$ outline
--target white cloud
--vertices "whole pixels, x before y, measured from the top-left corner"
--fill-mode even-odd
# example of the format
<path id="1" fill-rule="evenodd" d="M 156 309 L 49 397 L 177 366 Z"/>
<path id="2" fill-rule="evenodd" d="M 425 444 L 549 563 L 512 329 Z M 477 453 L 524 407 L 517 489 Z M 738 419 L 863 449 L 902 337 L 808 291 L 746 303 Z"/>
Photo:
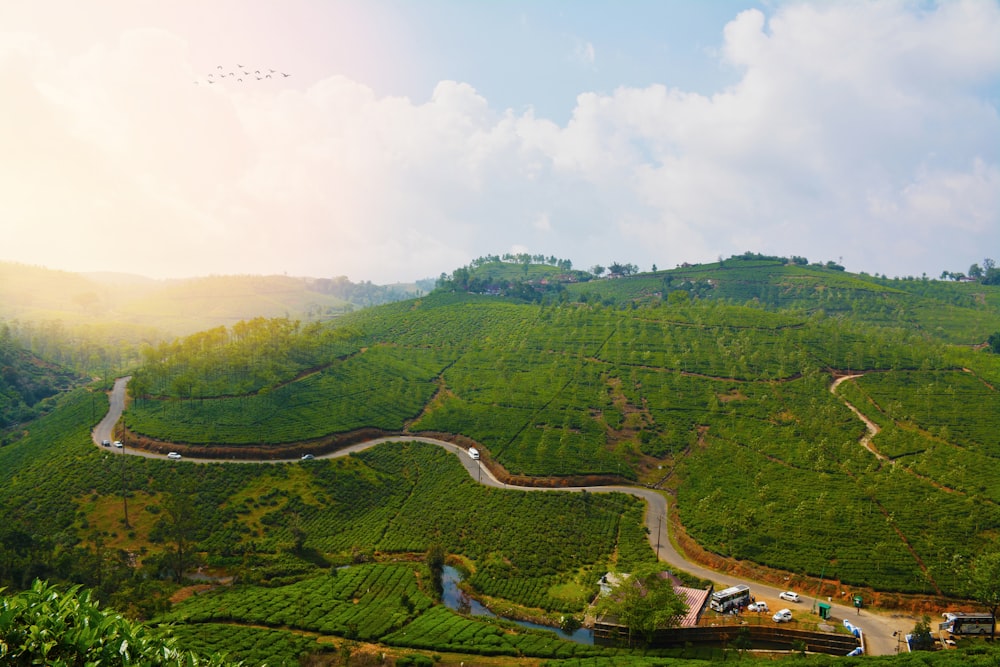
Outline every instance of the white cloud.
<path id="1" fill-rule="evenodd" d="M 32 34 L 0 35 L 0 84 L 6 92 L 0 112 L 0 229 L 13 259 L 72 269 L 91 269 L 95 258 L 113 257 L 117 267 L 153 275 L 263 272 L 348 276 L 384 282 L 438 275 L 479 256 L 513 248 L 571 259 L 579 266 L 620 261 L 667 266 L 750 250 L 827 259 L 843 256 L 849 269 L 915 274 L 966 265 L 1000 242 L 1000 122 L 995 104 L 980 94 L 1000 78 L 1000 8 L 991 2 L 952 2 L 928 9 L 892 1 L 782 5 L 770 18 L 755 9 L 739 14 L 721 31 L 723 63 L 741 73 L 737 84 L 708 96 L 662 85 L 580 93 L 567 123 L 496 107 L 469 83 L 441 80 L 425 102 L 377 94 L 363 83 L 335 74 L 305 86 L 243 87 L 192 83 L 199 75 L 184 40 L 165 30 L 126 31 L 116 40 L 67 54 Z M 577 54 L 594 63 L 594 46 L 585 42 Z"/>

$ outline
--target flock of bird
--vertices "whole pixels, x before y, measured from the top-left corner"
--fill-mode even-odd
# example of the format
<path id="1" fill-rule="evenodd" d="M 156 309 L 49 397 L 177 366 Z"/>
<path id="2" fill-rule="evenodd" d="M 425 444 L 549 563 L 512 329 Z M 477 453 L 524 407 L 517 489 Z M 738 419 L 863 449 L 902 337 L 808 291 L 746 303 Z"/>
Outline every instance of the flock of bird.
<path id="1" fill-rule="evenodd" d="M 241 64 L 236 64 L 234 68 L 228 68 L 217 64 L 216 71 L 208 73 L 204 79 L 197 80 L 193 83 L 199 84 L 203 83 L 212 84 L 226 80 L 234 81 L 241 84 L 245 81 L 262 81 L 278 77 L 285 78 L 291 76 L 291 74 L 272 69 L 255 69 L 251 71 L 249 68 Z"/>

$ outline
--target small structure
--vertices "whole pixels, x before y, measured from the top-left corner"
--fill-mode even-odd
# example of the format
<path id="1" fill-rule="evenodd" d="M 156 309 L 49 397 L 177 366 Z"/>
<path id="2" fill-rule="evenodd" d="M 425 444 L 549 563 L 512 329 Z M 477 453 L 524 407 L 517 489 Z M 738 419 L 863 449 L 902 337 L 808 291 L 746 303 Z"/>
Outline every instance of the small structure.
<path id="1" fill-rule="evenodd" d="M 711 589 L 697 589 L 681 586 L 674 584 L 674 591 L 683 598 L 688 607 L 688 611 L 680 623 L 680 627 L 692 627 L 697 626 L 706 607 L 711 593 Z"/>
<path id="2" fill-rule="evenodd" d="M 678 622 L 678 627 L 692 627 L 697 626 L 704 611 L 707 607 L 711 589 L 698 589 L 690 588 L 680 585 L 670 572 L 663 572 L 660 577 L 671 579 L 673 590 L 684 602 L 687 606 L 688 611 Z M 631 576 L 627 573 L 608 572 L 598 580 L 600 588 L 599 596 L 608 596 L 612 590 L 619 586 Z M 598 620 L 595 624 L 595 638 L 600 626 L 604 626 L 605 630 L 617 636 L 621 626 L 607 620 Z"/>
<path id="3" fill-rule="evenodd" d="M 625 573 L 608 572 L 602 576 L 598 582 L 600 589 L 599 596 L 606 596 L 610 594 L 613 589 L 621 585 L 630 575 Z"/>

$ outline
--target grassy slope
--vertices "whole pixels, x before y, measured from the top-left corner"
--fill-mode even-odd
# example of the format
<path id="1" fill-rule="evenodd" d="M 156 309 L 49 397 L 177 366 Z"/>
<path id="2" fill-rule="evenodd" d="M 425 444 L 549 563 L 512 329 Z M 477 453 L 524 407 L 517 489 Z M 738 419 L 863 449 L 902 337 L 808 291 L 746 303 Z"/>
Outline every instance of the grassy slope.
<path id="1" fill-rule="evenodd" d="M 964 285 L 881 280 L 820 268 L 728 260 L 724 265 L 675 270 L 669 286 L 660 274 L 594 282 L 576 288 L 609 305 L 519 305 L 488 297 L 441 294 L 362 312 L 348 318 L 359 354 L 331 361 L 319 371 L 264 394 L 207 401 L 141 401 L 128 415 L 129 424 L 146 435 L 187 442 L 291 442 L 368 425 L 394 431 L 444 431 L 473 438 L 512 473 L 530 475 L 619 474 L 656 482 L 664 469 L 676 471 L 680 514 L 692 535 L 713 552 L 816 575 L 823 571 L 851 584 L 919 593 L 954 591 L 957 581 L 947 564 L 955 553 L 970 555 L 991 546 L 1000 513 L 993 497 L 971 516 L 964 505 L 1000 484 L 993 464 L 1000 450 L 987 443 L 965 456 L 962 433 L 951 426 L 954 437 L 900 463 L 901 475 L 858 445 L 864 426 L 828 388 L 829 370 L 890 372 L 901 377 L 936 368 L 945 377 L 969 367 L 982 379 L 989 402 L 1000 375 L 991 357 L 947 342 L 969 336 L 968 321 L 985 330 L 996 321 L 995 290 L 981 287 L 971 300 Z M 900 427 L 938 437 L 957 406 L 940 399 Z M 700 281 L 712 291 L 690 306 L 669 305 L 650 290 L 654 281 L 666 289 Z M 975 489 L 959 480 L 947 463 L 949 450 L 967 457 L 978 475 Z M 996 412 L 987 410 L 964 416 L 985 433 L 995 428 Z M 880 548 L 875 568 L 852 535 L 869 534 Z M 764 309 L 770 297 L 798 307 L 781 312 Z M 921 386 L 897 382 L 904 404 Z M 888 433 L 878 439 L 891 455 L 900 448 Z"/>
<path id="2" fill-rule="evenodd" d="M 941 434 L 942 425 L 954 430 L 955 395 L 968 396 L 971 388 L 954 380 L 964 365 L 981 379 L 976 400 L 994 401 L 1000 370 L 989 356 L 934 342 L 970 342 L 996 325 L 996 291 L 978 286 L 878 280 L 841 274 L 824 283 L 828 271 L 790 267 L 756 283 L 757 303 L 777 292 L 795 314 L 767 313 L 759 307 L 664 307 L 626 311 L 604 308 L 514 306 L 487 299 L 437 297 L 380 308 L 350 318 L 369 344 L 385 341 L 403 347 L 433 346 L 455 358 L 441 375 L 458 400 L 439 395 L 440 405 L 464 406 L 480 395 L 484 415 L 499 407 L 516 417 L 519 401 L 541 399 L 565 416 L 582 403 L 592 412 L 594 393 L 552 392 L 517 375 L 526 368 L 576 377 L 583 387 L 601 387 L 604 435 L 630 422 L 663 426 L 681 444 L 698 445 L 662 459 L 680 473 L 679 509 L 690 531 L 711 550 L 811 573 L 835 565 L 833 576 L 865 578 L 871 585 L 930 592 L 932 585 L 949 587 L 945 565 L 951 555 L 989 547 L 1000 522 L 995 500 L 982 494 L 1000 486 L 992 472 L 997 452 L 984 442 L 968 455 L 980 457 L 974 490 L 945 463 L 949 452 L 965 452 L 973 436 Z M 73 520 L 63 507 L 66 491 L 38 507 L 60 470 L 83 471 L 82 482 L 110 496 L 114 487 L 100 476 L 100 454 L 84 445 L 86 427 L 40 426 L 28 445 L 0 450 L 2 506 L 20 508 L 12 517 L 24 522 L 41 510 L 45 530 L 64 530 Z M 858 382 L 862 395 L 878 404 L 871 414 L 898 430 L 931 440 L 915 449 L 897 435 L 883 435 L 889 454 L 907 454 L 919 463 L 881 464 L 856 446 L 861 426 L 828 391 L 822 373 L 785 382 L 794 366 L 774 374 L 785 343 L 807 352 L 795 357 L 797 365 L 897 369 L 877 376 L 881 383 Z M 270 510 L 253 507 L 255 493 L 243 497 L 252 504 L 241 524 L 241 510 L 228 504 L 251 481 L 234 479 L 223 467 L 208 466 L 185 483 L 213 490 L 215 507 L 226 508 L 219 516 L 278 544 L 288 536 L 261 519 L 276 508 L 315 505 L 313 486 L 292 484 Z M 632 299 L 655 302 L 658 275 L 581 285 L 618 305 Z M 728 300 L 740 302 L 750 284 L 743 266 L 730 288 L 711 271 L 674 278 L 712 278 L 718 293 L 730 289 Z M 140 464 L 153 490 L 177 487 L 177 470 L 155 462 Z M 988 433 L 996 416 L 990 411 L 964 411 L 962 419 Z M 84 423 L 94 400 L 81 393 L 66 409 Z M 695 374 L 751 374 L 756 381 L 698 379 Z M 751 357 L 714 357 L 707 351 L 736 348 L 744 344 Z M 873 537 L 876 548 L 853 553 L 857 534 Z M 527 439 L 523 452 L 543 451 L 546 438 Z M 877 322 L 898 327 L 883 337 L 869 325 Z M 270 487 L 258 473 L 245 472 L 259 489 Z M 565 347 L 555 364 L 547 363 L 557 341 Z M 901 406 L 896 412 L 884 395 L 887 385 Z M 579 423 L 562 424 L 565 433 L 581 434 Z M 841 318 L 815 317 L 820 309 L 842 313 Z M 504 407 L 502 387 L 518 389 Z M 465 425 L 468 413 L 458 413 L 452 424 Z M 631 464 L 643 458 L 618 451 Z M 927 388 L 936 382 L 944 387 L 932 395 Z M 605 372 L 588 374 L 591 363 Z M 938 376 L 917 375 L 938 368 Z"/>

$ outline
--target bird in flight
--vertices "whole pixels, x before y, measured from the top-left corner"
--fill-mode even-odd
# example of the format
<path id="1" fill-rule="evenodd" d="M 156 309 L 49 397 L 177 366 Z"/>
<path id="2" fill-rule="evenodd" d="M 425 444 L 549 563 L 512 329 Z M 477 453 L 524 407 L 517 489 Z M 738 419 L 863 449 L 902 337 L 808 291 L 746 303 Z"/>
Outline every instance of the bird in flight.
<path id="1" fill-rule="evenodd" d="M 237 83 L 242 83 L 244 79 L 249 80 L 249 76 L 254 76 L 259 82 L 265 79 L 271 79 L 273 74 L 280 74 L 284 79 L 292 75 L 290 73 L 282 72 L 272 68 L 266 69 L 255 69 L 251 75 L 251 67 L 237 63 L 233 71 L 227 71 L 224 65 L 220 64 L 215 65 L 217 72 L 211 72 L 206 74 L 204 78 L 194 83 L 214 83 L 222 79 L 227 78 L 236 79 Z"/>

